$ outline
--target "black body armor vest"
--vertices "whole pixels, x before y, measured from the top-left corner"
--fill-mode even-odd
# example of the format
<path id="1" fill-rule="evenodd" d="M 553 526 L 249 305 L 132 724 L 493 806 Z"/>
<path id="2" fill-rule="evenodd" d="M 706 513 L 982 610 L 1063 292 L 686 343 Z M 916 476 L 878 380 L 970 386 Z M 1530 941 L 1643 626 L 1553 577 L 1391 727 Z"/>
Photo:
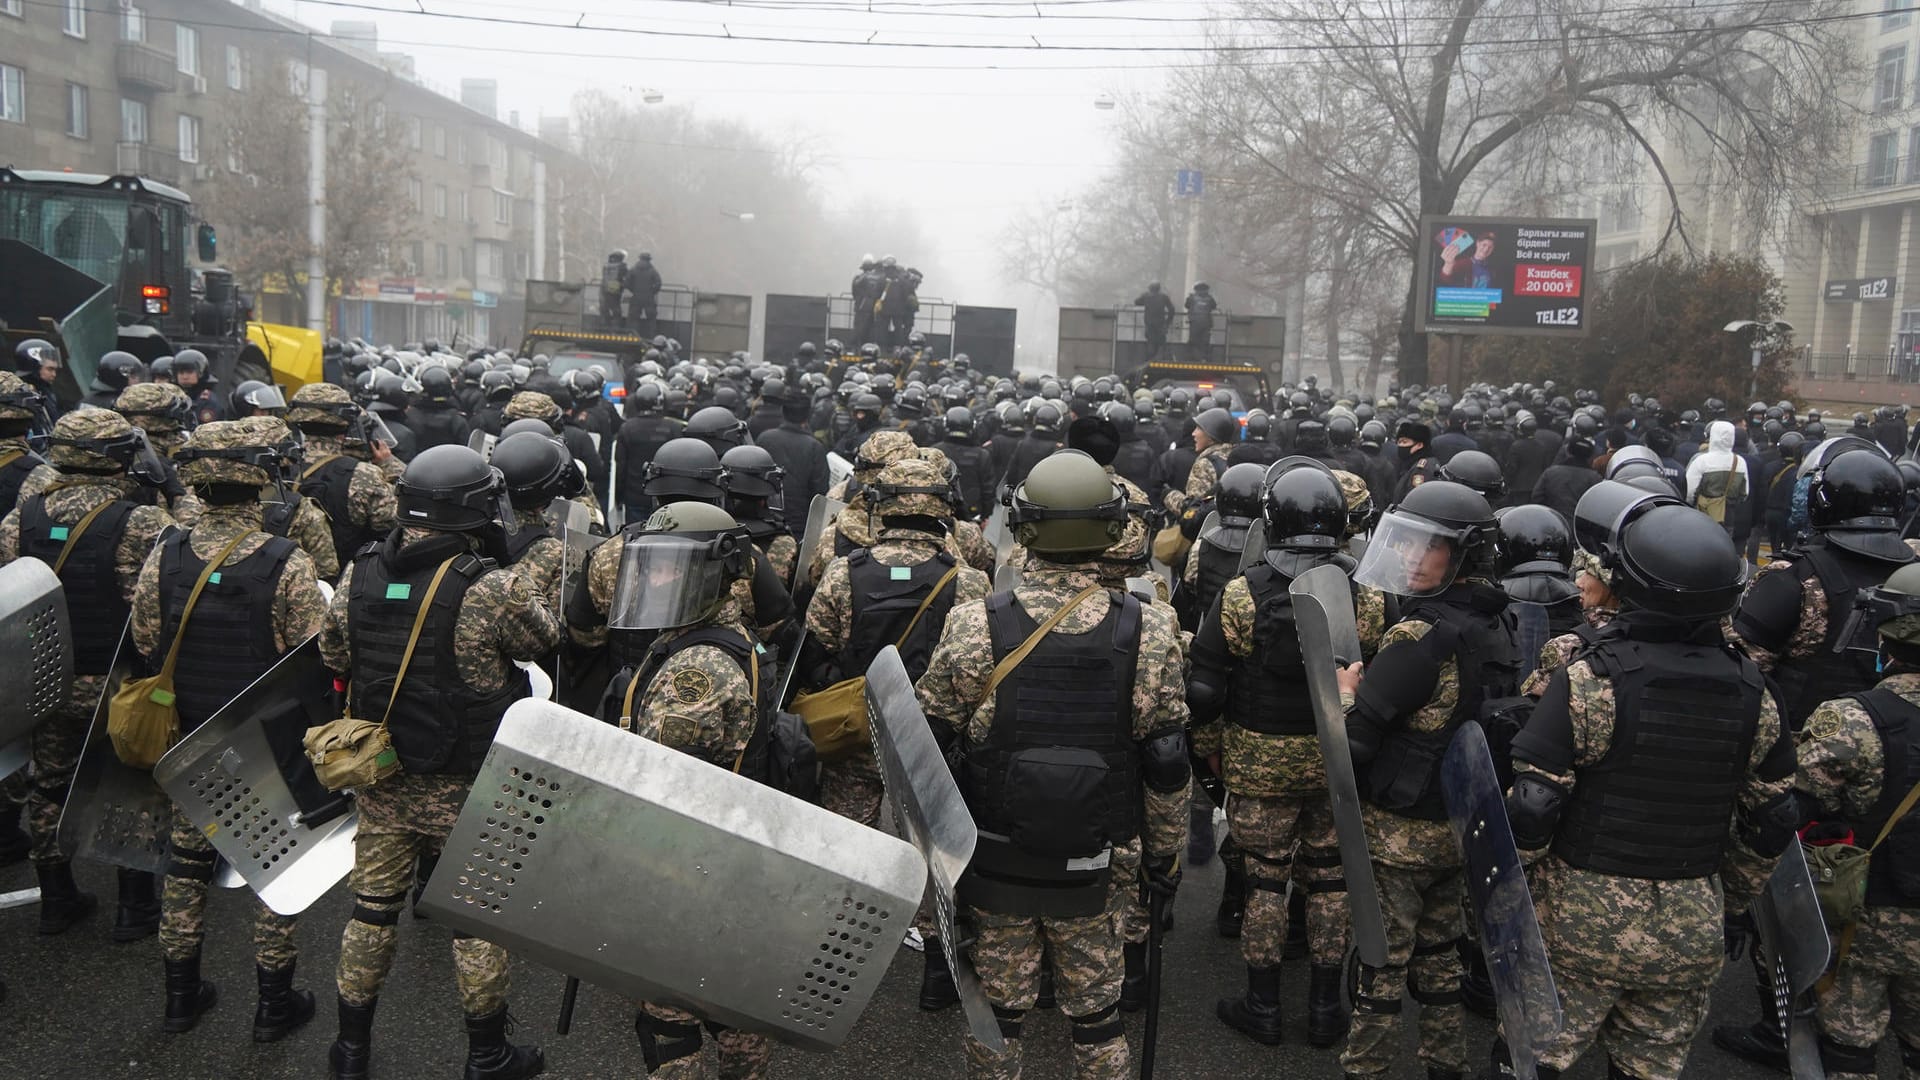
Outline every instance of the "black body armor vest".
<path id="1" fill-rule="evenodd" d="M 873 559 L 870 552 L 862 548 L 847 556 L 852 598 L 851 629 L 848 646 L 839 659 L 843 673 L 864 673 L 881 650 L 898 642 L 929 592 L 957 563 L 946 551 L 913 567 L 891 567 Z M 910 678 L 916 681 L 925 671 L 953 603 L 954 587 L 949 581 L 934 598 L 900 647 L 901 660 Z"/>
<path id="2" fill-rule="evenodd" d="M 274 537 L 238 563 L 223 566 L 210 578 L 194 606 L 181 641 L 175 675 L 175 692 L 183 731 L 191 731 L 212 716 L 278 662 L 283 654 L 274 647 L 272 630 L 275 595 L 285 564 L 298 545 L 283 537 Z M 163 541 L 159 585 L 162 619 L 161 648 L 165 648 L 179 630 L 181 614 L 207 562 L 193 553 L 187 531 L 176 531 Z"/>
<path id="3" fill-rule="evenodd" d="M 120 588 L 114 559 L 135 503 L 121 499 L 100 512 L 77 541 L 59 575 L 71 621 L 76 675 L 103 675 L 109 672 L 131 610 Z M 50 567 L 55 566 L 75 524 L 58 524 L 47 514 L 42 497 L 32 497 L 22 502 L 19 507 L 20 555 L 38 558 Z"/>
<path id="4" fill-rule="evenodd" d="M 1895 809 L 1920 779 L 1920 709 L 1889 690 L 1874 688 L 1854 696 L 1869 713 L 1882 740 L 1886 766 L 1880 795 L 1867 819 L 1855 825 L 1856 843 L 1871 845 Z M 1874 907 L 1920 908 L 1920 811 L 1909 811 L 1873 853 L 1869 867 L 1866 903 Z"/>
<path id="5" fill-rule="evenodd" d="M 1789 724 L 1797 732 L 1821 702 L 1872 688 L 1880 680 L 1875 649 L 1847 649 L 1840 636 L 1848 631 L 1855 597 L 1859 590 L 1879 586 L 1897 565 L 1848 552 L 1817 540 L 1791 554 L 1793 570 L 1801 584 L 1816 576 L 1827 606 L 1827 632 L 1812 654 L 1802 659 L 1786 660 L 1774 667 L 1773 677 L 1781 690 Z"/>
<path id="6" fill-rule="evenodd" d="M 1234 666 L 1228 680 L 1226 715 L 1230 721 L 1250 731 L 1271 735 L 1313 735 L 1317 731 L 1288 588 L 1291 580 L 1263 561 L 1248 569 L 1245 577 L 1255 608 L 1252 655 Z"/>
<path id="7" fill-rule="evenodd" d="M 4 460 L 5 464 L 0 464 L 0 517 L 11 511 L 17 506 L 20 492 L 27 478 L 35 467 L 42 463 L 42 459 L 29 451 L 13 450 L 0 455 L 0 460 Z"/>
<path id="8" fill-rule="evenodd" d="M 366 546 L 383 539 L 380 533 L 353 523 L 350 509 L 349 494 L 353 476 L 358 464 L 357 460 L 343 454 L 328 460 L 303 477 L 297 486 L 300 494 L 317 501 L 329 520 L 336 555 L 342 566 L 348 565 Z"/>

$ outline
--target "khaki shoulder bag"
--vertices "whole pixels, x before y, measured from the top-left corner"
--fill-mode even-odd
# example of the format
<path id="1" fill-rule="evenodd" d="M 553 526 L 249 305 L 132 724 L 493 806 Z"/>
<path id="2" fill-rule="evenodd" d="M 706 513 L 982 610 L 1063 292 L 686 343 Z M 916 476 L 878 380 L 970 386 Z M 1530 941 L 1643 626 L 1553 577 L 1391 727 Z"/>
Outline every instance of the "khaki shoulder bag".
<path id="1" fill-rule="evenodd" d="M 814 693 L 802 693 L 795 696 L 790 710 L 801 717 L 814 744 L 818 759 L 823 762 L 842 760 L 871 745 L 864 692 L 866 680 L 863 674 L 834 684 Z M 896 648 L 903 647 L 934 600 L 949 587 L 960 569 L 957 563 L 930 590 L 895 643 Z"/>
<path id="2" fill-rule="evenodd" d="M 108 703 L 107 729 L 114 751 L 123 763 L 137 769 L 151 769 L 181 736 L 173 679 L 179 652 L 188 621 L 206 584 L 241 542 L 254 533 L 242 532 L 205 565 L 190 593 L 159 673 L 147 678 L 126 678 Z M 91 513 L 76 529 L 67 550 L 92 517 Z M 191 534 L 180 540 L 190 550 Z M 63 551 L 59 562 L 64 565 L 67 551 Z"/>
<path id="3" fill-rule="evenodd" d="M 330 790 L 371 787 L 401 770 L 397 752 L 393 749 L 387 724 L 437 590 L 455 558 L 440 563 L 416 614 L 382 720 L 376 723 L 348 715 L 307 730 L 302 742 L 319 781 Z"/>

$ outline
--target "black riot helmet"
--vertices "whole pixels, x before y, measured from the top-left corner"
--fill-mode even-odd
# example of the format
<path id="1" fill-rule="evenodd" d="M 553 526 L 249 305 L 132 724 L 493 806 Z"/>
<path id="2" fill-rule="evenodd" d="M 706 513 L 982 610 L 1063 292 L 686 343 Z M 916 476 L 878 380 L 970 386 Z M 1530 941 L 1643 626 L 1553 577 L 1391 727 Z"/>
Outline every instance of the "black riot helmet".
<path id="1" fill-rule="evenodd" d="M 499 522 L 504 482 L 501 474 L 475 451 L 461 445 L 447 444 L 423 450 L 408 464 L 395 486 L 400 525 L 454 532 L 472 532 Z"/>
<path id="2" fill-rule="evenodd" d="M 1102 413 L 1114 426 L 1120 441 L 1125 442 L 1134 439 L 1137 429 L 1137 416 L 1135 410 L 1125 403 L 1116 401 L 1102 406 Z"/>
<path id="3" fill-rule="evenodd" d="M 424 366 L 416 378 L 419 400 L 437 405 L 452 405 L 454 400 L 454 381 L 451 373 L 443 366 Z"/>
<path id="4" fill-rule="evenodd" d="M 1290 551 L 1333 552 L 1342 544 L 1347 524 L 1347 507 L 1343 492 L 1335 478 L 1326 470 L 1299 466 L 1282 472 L 1266 485 L 1262 501 L 1262 511 L 1269 548 Z"/>
<path id="5" fill-rule="evenodd" d="M 946 410 L 944 418 L 945 429 L 947 437 L 963 441 L 972 434 L 975 422 L 972 411 L 963 405 L 957 405 Z"/>
<path id="6" fill-rule="evenodd" d="M 1300 453 L 1309 454 L 1325 452 L 1329 447 L 1329 437 L 1326 425 L 1315 419 L 1305 419 L 1297 422 L 1294 432 L 1294 449 Z"/>
<path id="7" fill-rule="evenodd" d="M 1268 413 L 1260 408 L 1247 411 L 1243 427 L 1245 440 L 1249 442 L 1264 442 L 1270 440 L 1271 420 Z"/>
<path id="8" fill-rule="evenodd" d="M 1260 464 L 1244 462 L 1229 467 L 1220 475 L 1215 493 L 1215 508 L 1223 519 L 1236 519 L 1239 524 L 1249 523 L 1262 513 L 1262 494 L 1265 483 L 1266 467 Z"/>
<path id="9" fill-rule="evenodd" d="M 1504 509 L 1497 513 L 1496 570 L 1502 588 L 1516 600 L 1542 604 L 1557 603 L 1579 596 L 1572 577 L 1574 545 L 1571 530 L 1558 512 L 1540 504 L 1528 504 Z"/>
<path id="10" fill-rule="evenodd" d="M 1806 437 L 1797 431 L 1788 430 L 1782 433 L 1777 442 L 1777 447 L 1784 462 L 1791 463 L 1799 461 L 1804 451 L 1806 443 Z"/>
<path id="11" fill-rule="evenodd" d="M 699 410 L 688 419 L 684 435 L 707 442 L 719 454 L 729 448 L 742 445 L 746 442 L 747 426 L 728 408 L 718 405 L 713 405 Z"/>
<path id="12" fill-rule="evenodd" d="M 1335 448 L 1346 448 L 1353 444 L 1357 431 L 1355 419 L 1344 414 L 1336 414 L 1328 418 L 1326 425 L 1328 442 Z"/>
<path id="13" fill-rule="evenodd" d="M 1609 459 L 1605 478 L 1627 482 L 1642 477 L 1655 477 L 1671 484 L 1660 455 L 1654 448 L 1637 444 L 1630 444 L 1615 451 Z"/>
<path id="14" fill-rule="evenodd" d="M 96 392 L 115 394 L 144 379 L 148 368 L 139 358 L 125 351 L 114 350 L 103 354 L 97 362 L 91 389 Z"/>
<path id="15" fill-rule="evenodd" d="M 1043 403 L 1033 410 L 1030 426 L 1033 434 L 1048 437 L 1058 437 L 1062 418 L 1060 410 L 1054 405 Z"/>
<path id="16" fill-rule="evenodd" d="M 1582 547 L 1597 554 L 1610 575 L 1612 590 L 1631 606 L 1692 620 L 1713 620 L 1732 612 L 1749 577 L 1747 565 L 1725 530 L 1712 519 L 1669 496 L 1648 493 L 1613 481 L 1604 481 L 1583 494 L 1575 514 Z"/>
<path id="17" fill-rule="evenodd" d="M 517 510 L 543 509 L 556 497 L 570 498 L 584 491 L 584 477 L 565 448 L 554 437 L 534 432 L 523 432 L 497 440 L 491 459 L 492 466 L 500 471 L 512 506 Z"/>
<path id="18" fill-rule="evenodd" d="M 1905 506 L 1905 483 L 1899 469 L 1881 454 L 1863 450 L 1838 454 L 1816 469 L 1807 498 L 1809 524 L 1824 535 L 1829 544 L 1869 557 L 1900 562 L 1912 561 L 1912 554 L 1899 537 L 1900 516 Z"/>
<path id="19" fill-rule="evenodd" d="M 1397 596 L 1420 597 L 1443 593 L 1462 574 L 1491 575 L 1497 524 L 1485 496 L 1460 483 L 1435 479 L 1412 488 L 1403 499 L 1384 514 L 1354 574 L 1355 581 Z"/>
<path id="20" fill-rule="evenodd" d="M 1499 465 L 1490 455 L 1478 450 L 1463 450 L 1456 453 L 1438 472 L 1439 479 L 1460 483 L 1491 499 L 1497 499 L 1505 494 L 1506 487 L 1504 474 Z"/>
<path id="21" fill-rule="evenodd" d="M 720 484 L 721 468 L 719 456 L 711 445 L 698 438 L 682 437 L 667 441 L 644 466 L 643 493 L 664 501 L 695 500 L 718 505 L 725 494 Z"/>
<path id="22" fill-rule="evenodd" d="M 492 402 L 504 402 L 510 400 L 517 389 L 511 371 L 504 369 L 494 369 L 486 372 L 480 377 L 479 384 L 487 401 Z"/>
<path id="23" fill-rule="evenodd" d="M 720 459 L 721 470 L 720 485 L 729 495 L 757 499 L 769 499 L 781 493 L 784 473 L 767 450 L 754 444 L 730 448 Z"/>

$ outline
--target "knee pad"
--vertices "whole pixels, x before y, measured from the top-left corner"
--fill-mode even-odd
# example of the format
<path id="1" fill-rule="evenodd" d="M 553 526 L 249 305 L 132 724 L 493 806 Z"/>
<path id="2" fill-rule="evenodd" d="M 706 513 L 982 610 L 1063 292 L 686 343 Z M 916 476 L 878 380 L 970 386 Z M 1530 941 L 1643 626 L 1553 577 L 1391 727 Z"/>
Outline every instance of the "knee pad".
<path id="1" fill-rule="evenodd" d="M 1424 1006 L 1457 1006 L 1463 1002 L 1463 992 L 1456 979 L 1453 985 L 1436 988 L 1428 988 L 1421 986 L 1417 970 L 1409 974 L 1409 992 L 1414 999 Z"/>
<path id="2" fill-rule="evenodd" d="M 1377 968 L 1362 964 L 1359 968 L 1359 987 L 1356 993 L 1353 1011 L 1354 1015 L 1397 1015 L 1402 1011 L 1403 1003 L 1399 995 L 1389 998 L 1379 994 L 1380 985 L 1389 972 L 1398 969 Z"/>
<path id="3" fill-rule="evenodd" d="M 1878 1075 L 1875 1046 L 1855 1047 L 1839 1043 L 1823 1033 L 1820 1038 L 1820 1050 L 1822 1062 L 1828 1072 L 1835 1072 Z M 1912 1048 L 1903 1046 L 1903 1056 L 1908 1066 L 1912 1067 L 1919 1054 Z"/>
<path id="4" fill-rule="evenodd" d="M 1321 880 L 1309 880 L 1305 886 L 1305 891 L 1310 895 L 1347 892 L 1347 883 L 1343 876 L 1331 879 Z"/>
<path id="5" fill-rule="evenodd" d="M 643 1009 L 636 1013 L 635 1027 L 646 1069 L 650 1073 L 667 1064 L 698 1053 L 701 1047 L 701 1030 L 699 1022 L 681 1022 L 667 1021 L 649 1016 Z"/>
<path id="6" fill-rule="evenodd" d="M 180 848 L 171 845 L 167 876 L 209 884 L 215 876 L 216 854 L 212 851 L 193 851 Z"/>
<path id="7" fill-rule="evenodd" d="M 1286 893 L 1292 867 L 1291 855 L 1273 859 L 1267 859 L 1248 852 L 1244 854 L 1243 874 L 1248 888 L 1282 895 Z"/>
<path id="8" fill-rule="evenodd" d="M 1102 1044 L 1124 1035 L 1124 1022 L 1118 1012 L 1117 1002 L 1091 1014 L 1070 1018 L 1072 1025 L 1072 1041 L 1077 1046 Z"/>
<path id="9" fill-rule="evenodd" d="M 403 892 L 398 894 L 380 895 L 356 894 L 351 920 L 377 927 L 390 927 L 396 925 L 407 893 Z"/>
<path id="10" fill-rule="evenodd" d="M 992 1008 L 1002 1037 L 1009 1040 L 1018 1039 L 1021 1035 L 1025 1010 L 1017 1010 L 993 1004 Z"/>
<path id="11" fill-rule="evenodd" d="M 64 782 L 59 784 L 41 785 L 34 785 L 34 791 L 38 793 L 42 799 L 54 806 L 65 806 L 71 784 Z"/>

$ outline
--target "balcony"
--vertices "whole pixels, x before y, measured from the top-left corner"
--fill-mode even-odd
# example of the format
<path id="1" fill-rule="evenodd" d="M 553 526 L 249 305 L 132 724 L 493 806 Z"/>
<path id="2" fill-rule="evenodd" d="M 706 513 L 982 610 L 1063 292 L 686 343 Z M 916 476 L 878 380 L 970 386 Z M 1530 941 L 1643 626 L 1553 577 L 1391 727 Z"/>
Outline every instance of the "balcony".
<path id="1" fill-rule="evenodd" d="M 117 45 L 115 61 L 117 79 L 124 87 L 137 88 L 155 92 L 168 93 L 177 89 L 177 75 L 174 55 L 143 43 L 122 41 Z"/>
<path id="2" fill-rule="evenodd" d="M 181 163 L 176 153 L 144 143 L 123 141 L 116 144 L 116 172 L 125 175 L 129 174 L 153 179 L 165 183 L 178 185 L 181 181 Z"/>

